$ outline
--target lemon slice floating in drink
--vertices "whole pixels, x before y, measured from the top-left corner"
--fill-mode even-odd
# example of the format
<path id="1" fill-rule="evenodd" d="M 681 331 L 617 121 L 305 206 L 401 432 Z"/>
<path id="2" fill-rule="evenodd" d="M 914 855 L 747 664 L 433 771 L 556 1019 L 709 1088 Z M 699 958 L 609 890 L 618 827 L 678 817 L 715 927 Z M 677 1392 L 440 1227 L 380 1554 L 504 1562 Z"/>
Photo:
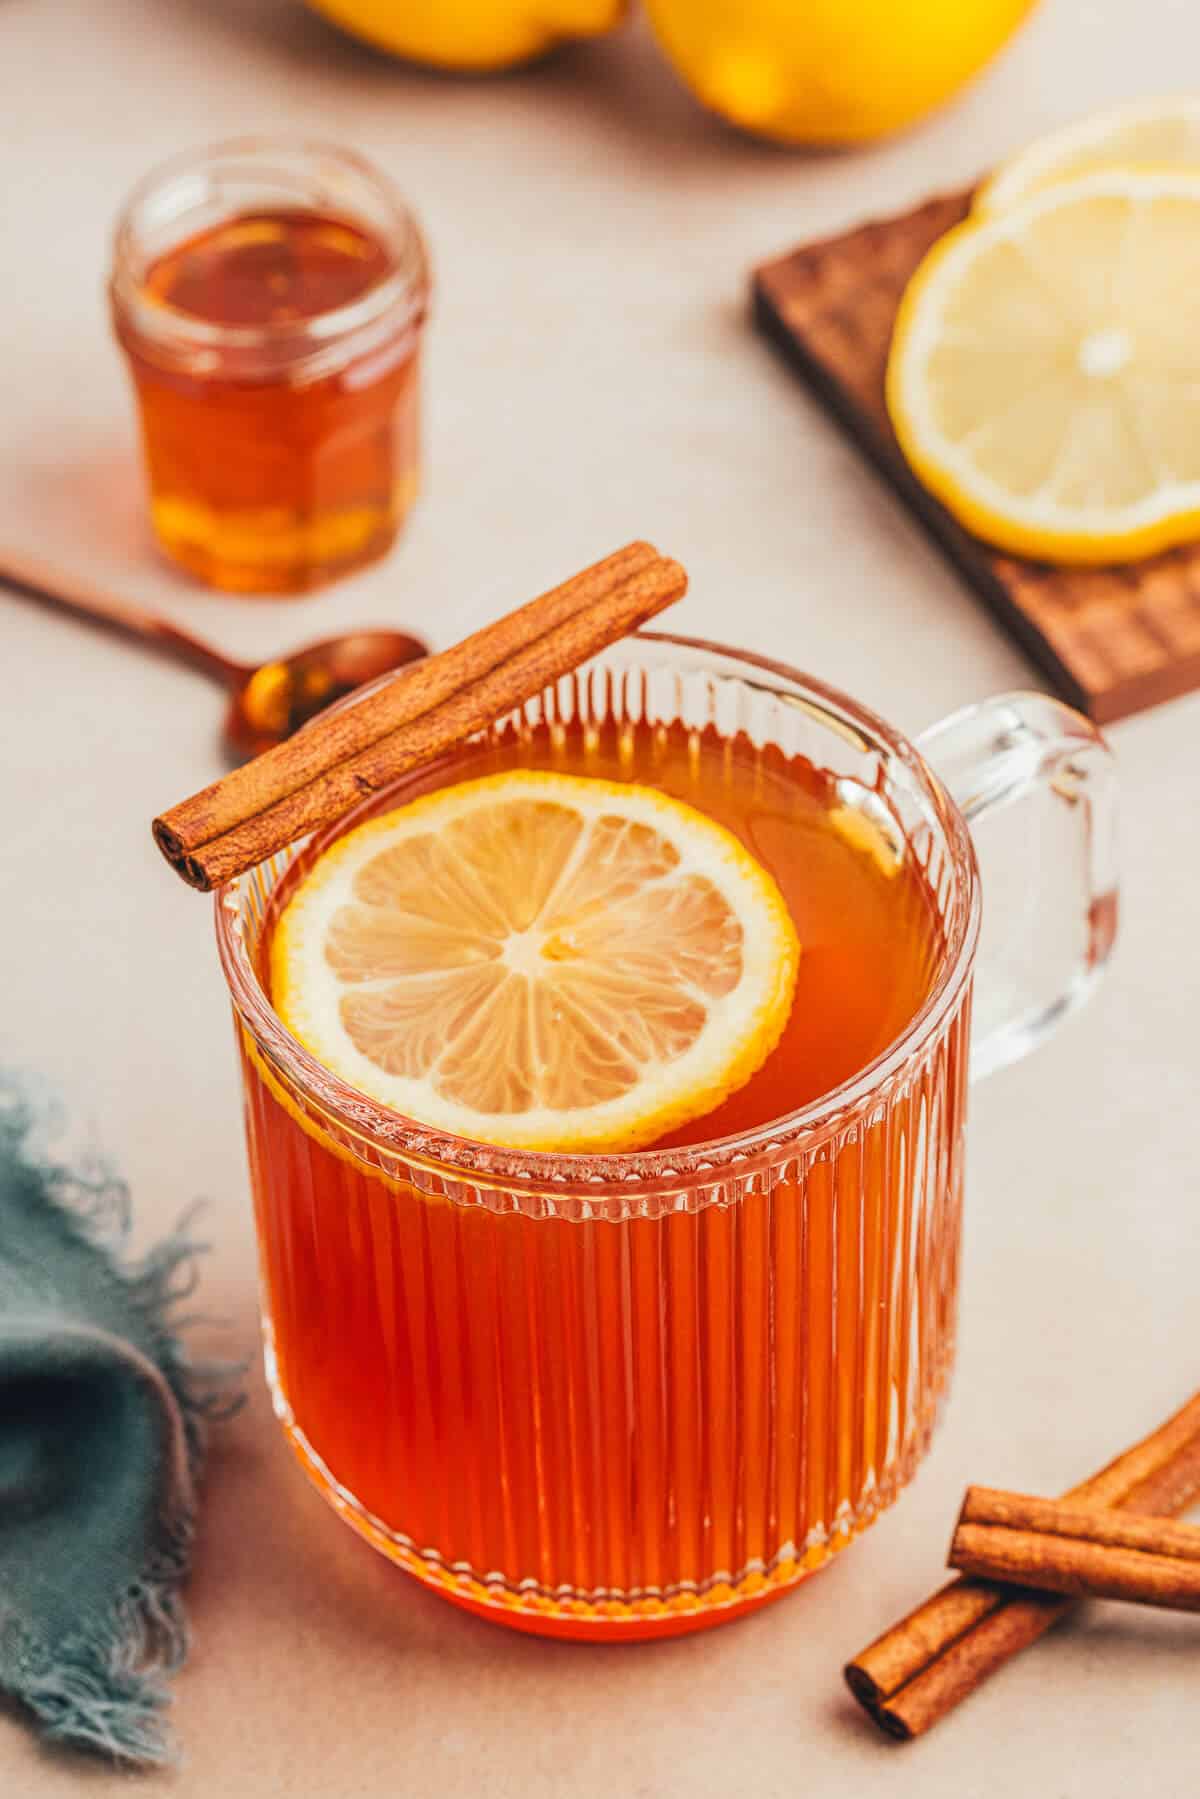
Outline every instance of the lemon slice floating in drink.
<path id="1" fill-rule="evenodd" d="M 995 212 L 1010 207 L 1043 188 L 1090 173 L 1119 169 L 1172 170 L 1200 174 L 1200 94 L 1134 101 L 1085 118 L 1038 139 L 1003 165 L 979 191 L 974 202 L 976 211 Z"/>
<path id="2" fill-rule="evenodd" d="M 1191 299 L 1200 277 L 1200 174 L 1108 171 L 1052 187 L 1002 213 L 970 218 L 937 243 L 911 280 L 897 319 L 887 374 L 888 407 L 901 446 L 918 476 L 970 530 L 1005 550 L 1062 563 L 1127 561 L 1179 543 L 1200 533 L 1200 348 Z"/>
<path id="3" fill-rule="evenodd" d="M 522 769 L 446 787 L 352 830 L 317 861 L 285 908 L 271 948 L 272 999 L 289 1029 L 331 1070 L 380 1102 L 432 1126 L 507 1146 L 575 1151 L 640 1147 L 711 1109 L 755 1074 L 779 1039 L 792 1005 L 799 948 L 790 914 L 775 882 L 732 834 L 690 806 L 647 787 Z"/>

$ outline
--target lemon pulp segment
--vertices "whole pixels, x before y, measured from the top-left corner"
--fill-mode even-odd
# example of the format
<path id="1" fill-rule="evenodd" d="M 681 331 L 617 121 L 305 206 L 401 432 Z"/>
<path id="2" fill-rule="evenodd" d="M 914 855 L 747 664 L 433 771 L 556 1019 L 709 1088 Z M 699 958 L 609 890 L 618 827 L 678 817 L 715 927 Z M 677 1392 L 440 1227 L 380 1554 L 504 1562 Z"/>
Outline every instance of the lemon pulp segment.
<path id="1" fill-rule="evenodd" d="M 272 994 L 284 1023 L 326 1066 L 364 1092 L 422 1123 L 484 1141 L 521 1147 L 572 1150 L 642 1146 L 712 1108 L 752 1076 L 777 1042 L 791 1009 L 799 950 L 790 914 L 774 881 L 733 835 L 697 810 L 652 788 L 520 769 L 441 789 L 351 831 L 317 861 L 284 908 L 271 945 Z"/>

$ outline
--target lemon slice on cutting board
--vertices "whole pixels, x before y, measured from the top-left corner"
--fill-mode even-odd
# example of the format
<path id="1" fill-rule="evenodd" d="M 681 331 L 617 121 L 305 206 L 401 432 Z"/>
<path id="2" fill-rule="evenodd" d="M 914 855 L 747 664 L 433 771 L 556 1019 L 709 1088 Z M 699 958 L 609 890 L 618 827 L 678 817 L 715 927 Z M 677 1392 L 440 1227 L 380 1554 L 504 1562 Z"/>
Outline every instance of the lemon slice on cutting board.
<path id="1" fill-rule="evenodd" d="M 1200 533 L 1200 175 L 1106 172 L 1048 189 L 1004 213 L 969 219 L 937 243 L 914 275 L 900 306 L 887 371 L 887 405 L 902 449 L 921 480 L 969 530 L 1005 550 L 1054 562 L 1088 564 L 1133 560 Z"/>
<path id="2" fill-rule="evenodd" d="M 284 909 L 271 946 L 272 998 L 286 1026 L 331 1070 L 377 1100 L 431 1126 L 507 1146 L 578 1151 L 642 1146 L 711 1109 L 756 1071 L 777 1043 L 792 1006 L 799 949 L 791 917 L 775 882 L 731 833 L 691 807 L 648 787 L 520 769 L 441 789 L 351 831 L 318 860 Z"/>
<path id="3" fill-rule="evenodd" d="M 1146 169 L 1200 174 L 1200 93 L 1134 101 L 1085 118 L 1038 139 L 1003 165 L 978 191 L 973 205 L 978 212 L 997 212 L 1015 204 L 1046 187 L 1098 171 Z"/>

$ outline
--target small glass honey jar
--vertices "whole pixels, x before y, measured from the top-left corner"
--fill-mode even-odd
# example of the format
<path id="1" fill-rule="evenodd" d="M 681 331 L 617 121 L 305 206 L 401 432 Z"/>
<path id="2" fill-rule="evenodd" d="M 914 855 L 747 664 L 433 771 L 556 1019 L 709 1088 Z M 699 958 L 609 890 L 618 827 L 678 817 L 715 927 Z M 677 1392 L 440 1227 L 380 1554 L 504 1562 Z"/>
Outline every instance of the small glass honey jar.
<path id="1" fill-rule="evenodd" d="M 418 350 L 430 289 L 425 247 L 414 218 L 389 181 L 356 154 L 319 144 L 244 138 L 171 161 L 148 176 L 130 197 L 116 228 L 110 295 L 115 333 L 129 360 L 139 409 L 154 528 L 165 553 L 201 579 L 224 590 L 285 594 L 307 590 L 381 555 L 390 546 L 416 492 L 418 480 Z"/>

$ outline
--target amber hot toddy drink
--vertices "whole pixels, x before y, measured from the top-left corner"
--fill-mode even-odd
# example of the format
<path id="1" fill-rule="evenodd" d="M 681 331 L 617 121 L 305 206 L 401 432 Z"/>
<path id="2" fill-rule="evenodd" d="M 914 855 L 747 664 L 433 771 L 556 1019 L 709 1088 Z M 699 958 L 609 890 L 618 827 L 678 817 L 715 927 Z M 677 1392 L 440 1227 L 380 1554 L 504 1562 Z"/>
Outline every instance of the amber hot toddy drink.
<path id="1" fill-rule="evenodd" d="M 963 814 L 913 748 L 854 704 L 780 667 L 701 645 L 647 636 L 626 641 L 472 744 L 411 776 L 365 810 L 235 882 L 219 896 L 219 939 L 238 1017 L 262 1269 L 268 1373 L 279 1416 L 303 1465 L 340 1512 L 382 1550 L 459 1603 L 528 1630 L 602 1639 L 668 1634 L 728 1618 L 786 1590 L 849 1541 L 898 1492 L 925 1447 L 953 1354 L 971 997 L 981 908 L 975 855 Z M 1060 925 L 1040 966 L 1028 943 L 997 950 L 995 971 L 1019 967 L 973 1057 L 987 1067 L 1021 1052 L 1103 964 L 1113 932 L 1105 751 L 1084 720 L 1031 695 L 994 703 L 935 732 L 929 744 L 982 809 L 1017 801 L 1050 805 L 1066 866 L 1045 896 Z M 705 1018 L 751 971 L 765 931 L 771 968 L 748 1009 L 747 1052 L 688 1107 L 666 1083 L 627 1150 L 572 1137 L 573 1148 L 483 1140 L 446 1127 L 464 1101 L 511 1107 L 514 1133 L 586 1065 L 611 1132 L 626 1131 L 627 1073 L 652 1037 L 682 1064 L 702 1036 Z M 631 1016 L 630 982 L 654 980 L 659 938 L 690 959 L 687 977 L 639 1025 L 590 1036 L 566 1001 L 497 1026 L 514 979 L 537 987 L 523 944 L 556 964 L 587 956 L 590 929 L 626 945 L 591 982 Z M 578 830 L 550 845 L 522 807 L 571 809 L 579 777 L 598 798 L 587 829 L 639 847 L 641 873 L 622 864 L 602 906 L 551 916 Z M 751 910 L 721 924 L 722 967 L 707 958 L 711 920 L 678 896 L 691 850 L 677 848 L 695 815 L 729 837 Z M 449 811 L 482 792 L 509 805 L 502 835 Z M 305 955 L 332 974 L 335 1008 L 305 1007 Z M 433 1118 L 407 1116 L 384 1099 L 431 1077 Z M 640 879 L 654 889 L 640 939 L 617 929 Z M 413 1026 L 416 943 L 434 1029 Z M 312 1051 L 358 1058 L 354 1085 Z M 674 932 L 656 932 L 655 913 L 674 906 Z"/>

